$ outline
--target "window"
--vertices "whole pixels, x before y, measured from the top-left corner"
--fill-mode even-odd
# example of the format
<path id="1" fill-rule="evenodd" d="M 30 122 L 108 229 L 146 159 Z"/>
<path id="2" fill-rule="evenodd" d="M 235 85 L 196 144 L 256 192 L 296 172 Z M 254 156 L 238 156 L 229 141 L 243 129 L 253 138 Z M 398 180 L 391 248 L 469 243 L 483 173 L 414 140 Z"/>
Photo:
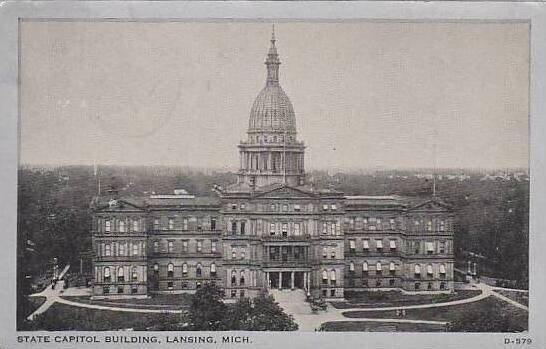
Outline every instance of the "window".
<path id="1" fill-rule="evenodd" d="M 158 241 L 154 241 L 153 244 L 153 250 L 154 252 L 158 252 L 159 250 L 159 243 Z"/>
<path id="2" fill-rule="evenodd" d="M 440 220 L 440 225 L 439 230 L 441 231 L 445 231 L 445 222 L 444 220 Z"/>
<path id="3" fill-rule="evenodd" d="M 119 251 L 118 251 L 120 256 L 125 256 L 126 254 L 125 248 L 125 244 L 124 243 L 120 243 L 122 244 L 119 244 Z"/>
<path id="4" fill-rule="evenodd" d="M 105 246 L 104 255 L 107 256 L 111 256 L 111 246 L 110 244 L 106 244 Z"/>
<path id="5" fill-rule="evenodd" d="M 433 242 L 426 242 L 427 252 L 427 254 L 433 254 L 434 250 L 434 246 Z"/>
<path id="6" fill-rule="evenodd" d="M 231 284 L 232 286 L 236 286 L 236 272 L 234 269 L 231 274 Z"/>
<path id="7" fill-rule="evenodd" d="M 173 218 L 169 218 L 168 221 L 168 229 L 170 230 L 174 230 L 174 220 Z"/>
<path id="8" fill-rule="evenodd" d="M 173 252 L 174 248 L 174 242 L 172 241 L 168 241 L 168 252 Z"/>
<path id="9" fill-rule="evenodd" d="M 153 226 L 154 230 L 159 230 L 160 228 L 160 223 L 159 219 L 155 218 L 153 222 Z"/>
<path id="10" fill-rule="evenodd" d="M 394 262 L 390 262 L 389 267 L 389 271 L 391 275 L 395 275 L 396 270 L 395 265 L 395 263 Z"/>
<path id="11" fill-rule="evenodd" d="M 241 271 L 240 274 L 239 285 L 244 286 L 245 284 L 245 275 L 244 271 Z"/>
<path id="12" fill-rule="evenodd" d="M 287 223 L 283 223 L 282 226 L 282 235 L 283 237 L 287 237 L 288 235 L 288 225 Z"/>
<path id="13" fill-rule="evenodd" d="M 364 252 L 370 251 L 369 250 L 369 240 L 363 240 L 363 248 Z"/>
<path id="14" fill-rule="evenodd" d="M 235 290 L 231 290 L 230 296 L 232 297 L 230 298 L 235 298 L 237 295 L 237 291 Z"/>
<path id="15" fill-rule="evenodd" d="M 211 244 L 211 252 L 213 253 L 217 252 L 216 251 L 217 242 L 216 241 L 212 241 Z"/>
<path id="16" fill-rule="evenodd" d="M 236 259 L 237 253 L 235 248 L 232 248 L 232 259 Z"/>
<path id="17" fill-rule="evenodd" d="M 199 240 L 197 242 L 197 252 L 202 252 L 202 242 L 203 241 Z"/>
<path id="18" fill-rule="evenodd" d="M 172 281 L 168 281 L 167 284 L 167 288 L 170 290 L 174 289 L 173 288 L 173 283 Z"/>
<path id="19" fill-rule="evenodd" d="M 174 273 L 174 265 L 171 263 L 169 263 L 167 269 L 167 277 L 172 278 Z"/>
<path id="20" fill-rule="evenodd" d="M 430 281 L 427 285 L 427 290 L 432 290 L 432 284 Z"/>
<path id="21" fill-rule="evenodd" d="M 189 241 L 185 240 L 183 241 L 182 242 L 182 251 L 184 252 L 188 252 L 188 242 Z"/>
<path id="22" fill-rule="evenodd" d="M 136 266 L 132 268 L 131 278 L 133 282 L 139 281 L 138 280 L 138 271 Z"/>
<path id="23" fill-rule="evenodd" d="M 390 240 L 390 247 L 391 251 L 392 251 L 396 250 L 397 246 L 396 248 L 396 240 Z"/>
<path id="24" fill-rule="evenodd" d="M 118 270 L 117 278 L 118 282 L 123 282 L 125 281 L 124 276 L 124 271 L 123 267 L 119 267 Z"/>
<path id="25" fill-rule="evenodd" d="M 414 284 L 414 289 L 417 290 L 421 289 L 420 288 L 420 284 L 421 283 L 417 282 Z"/>
<path id="26" fill-rule="evenodd" d="M 365 261 L 364 260 L 362 267 L 363 275 L 367 275 L 369 270 L 368 263 Z"/>
<path id="27" fill-rule="evenodd" d="M 439 253 L 444 254 L 446 251 L 446 243 L 445 241 L 441 241 L 439 244 Z"/>
<path id="28" fill-rule="evenodd" d="M 276 211 L 276 205 L 275 204 L 271 204 L 270 207 L 270 211 Z"/>
<path id="29" fill-rule="evenodd" d="M 232 210 L 236 210 L 237 208 L 237 204 L 233 203 L 232 205 L 231 203 L 231 208 Z"/>
<path id="30" fill-rule="evenodd" d="M 337 211 L 337 206 L 334 202 L 332 205 L 331 203 L 331 210 L 335 211 L 336 209 Z"/>
<path id="31" fill-rule="evenodd" d="M 322 227 L 322 234 L 327 234 L 327 223 L 325 222 L 323 222 Z"/>
<path id="32" fill-rule="evenodd" d="M 103 286 L 103 294 L 109 294 L 110 288 L 109 286 Z"/>
<path id="33" fill-rule="evenodd" d="M 414 272 L 415 278 L 420 278 L 421 276 L 421 268 L 419 264 L 416 264 L 414 267 Z"/>
<path id="34" fill-rule="evenodd" d="M 382 281 L 381 283 L 381 279 L 377 279 L 376 281 L 376 285 L 374 285 L 378 288 L 381 287 Z"/>
<path id="35" fill-rule="evenodd" d="M 323 270 L 322 275 L 322 280 L 323 284 L 327 284 L 328 282 L 328 274 L 326 270 Z"/>
<path id="36" fill-rule="evenodd" d="M 110 220 L 106 220 L 105 223 L 105 232 L 110 232 L 111 230 L 111 222 Z"/>
<path id="37" fill-rule="evenodd" d="M 390 228 L 391 230 L 395 230 L 396 228 L 395 219 L 390 219 Z"/>
<path id="38" fill-rule="evenodd" d="M 245 205 L 246 204 L 242 203 L 240 205 L 240 210 L 243 211 L 245 210 Z"/>
<path id="39" fill-rule="evenodd" d="M 299 236 L 300 234 L 300 223 L 295 223 L 294 226 L 294 234 L 295 236 Z"/>
<path id="40" fill-rule="evenodd" d="M 133 223 L 133 231 L 138 232 L 139 230 L 139 222 L 138 220 L 134 220 Z"/>
<path id="41" fill-rule="evenodd" d="M 389 286 L 394 287 L 395 285 L 395 279 L 389 279 Z"/>
<path id="42" fill-rule="evenodd" d="M 240 234 L 243 235 L 245 234 L 246 223 L 245 221 L 241 221 L 240 224 Z"/>
<path id="43" fill-rule="evenodd" d="M 210 229 L 212 230 L 216 230 L 216 218 L 214 217 L 212 217 L 210 221 Z"/>
<path id="44" fill-rule="evenodd" d="M 138 244 L 134 243 L 136 244 L 133 244 L 132 249 L 133 249 L 133 253 L 131 253 L 135 256 L 139 254 L 139 248 Z"/>
<path id="45" fill-rule="evenodd" d="M 133 294 L 137 294 L 138 292 L 138 286 L 134 285 L 131 287 L 131 293 Z"/>
<path id="46" fill-rule="evenodd" d="M 202 275 L 202 267 L 200 263 L 198 263 L 196 267 L 196 277 L 201 277 Z"/>
<path id="47" fill-rule="evenodd" d="M 184 277 L 187 276 L 188 272 L 188 267 L 187 263 L 184 263 L 182 266 L 182 274 Z"/>
<path id="48" fill-rule="evenodd" d="M 376 265 L 376 274 L 379 275 L 382 273 L 382 266 L 381 262 L 377 262 Z"/>
<path id="49" fill-rule="evenodd" d="M 369 284 L 367 279 L 363 279 L 365 280 L 362 280 L 362 286 L 367 288 L 368 286 L 369 288 Z"/>
<path id="50" fill-rule="evenodd" d="M 275 223 L 270 223 L 270 235 L 275 235 L 276 231 Z"/>
<path id="51" fill-rule="evenodd" d="M 440 290 L 445 290 L 446 289 L 446 285 L 445 282 L 441 282 L 440 285 Z"/>
<path id="52" fill-rule="evenodd" d="M 203 221 L 202 217 L 197 217 L 197 230 L 200 231 L 202 230 L 203 226 Z"/>
<path id="53" fill-rule="evenodd" d="M 125 221 L 121 220 L 119 222 L 119 231 L 121 232 L 125 232 L 126 230 Z"/>
<path id="54" fill-rule="evenodd" d="M 330 295 L 331 297 L 335 297 L 335 289 L 331 289 L 330 291 Z"/>
<path id="55" fill-rule="evenodd" d="M 323 247 L 323 258 L 328 258 L 328 251 L 326 247 Z"/>
<path id="56" fill-rule="evenodd" d="M 294 204 L 294 211 L 299 212 L 301 211 L 301 208 L 299 204 Z"/>
<path id="57" fill-rule="evenodd" d="M 153 267 L 154 272 L 158 272 L 159 268 L 159 266 L 156 262 Z"/>
<path id="58" fill-rule="evenodd" d="M 350 262 L 349 269 L 350 273 L 353 274 L 354 274 L 355 268 L 355 266 L 353 262 Z"/>
<path id="59" fill-rule="evenodd" d="M 325 289 L 322 290 L 322 294 L 325 298 L 327 295 L 327 290 Z"/>
<path id="60" fill-rule="evenodd" d="M 355 219 L 356 218 L 352 217 L 349 219 L 349 223 L 350 229 L 355 229 Z"/>
<path id="61" fill-rule="evenodd" d="M 283 212 L 288 212 L 288 205 L 287 204 L 283 204 L 282 207 Z"/>
<path id="62" fill-rule="evenodd" d="M 445 278 L 446 274 L 446 269 L 445 264 L 440 264 L 439 270 L 440 278 Z"/>
<path id="63" fill-rule="evenodd" d="M 189 226 L 188 223 L 188 218 L 186 217 L 185 216 L 182 220 L 182 229 L 185 231 L 187 231 Z"/>
<path id="64" fill-rule="evenodd" d="M 335 250 L 332 250 L 331 253 L 331 259 L 335 259 L 336 258 L 336 254 Z"/>
<path id="65" fill-rule="evenodd" d="M 216 267 L 215 263 L 212 263 L 210 269 L 211 277 L 216 277 Z"/>
<path id="66" fill-rule="evenodd" d="M 245 257 L 245 251 L 244 248 L 241 252 L 241 259 L 243 259 L 244 261 Z"/>
<path id="67" fill-rule="evenodd" d="M 383 247 L 382 240 L 376 240 L 376 249 L 379 251 L 383 249 Z"/>
<path id="68" fill-rule="evenodd" d="M 236 221 L 232 221 L 231 224 L 231 231 L 232 235 L 235 235 L 237 231 L 237 223 Z"/>
<path id="69" fill-rule="evenodd" d="M 105 267 L 103 273 L 104 277 L 104 281 L 105 283 L 109 283 L 111 280 L 110 269 L 109 267 Z"/>
<path id="70" fill-rule="evenodd" d="M 431 264 L 428 264 L 427 267 L 427 274 L 429 278 L 432 278 L 433 276 L 433 268 Z"/>
<path id="71" fill-rule="evenodd" d="M 118 294 L 122 294 L 124 291 L 124 290 L 123 286 L 118 286 L 117 291 Z"/>
<path id="72" fill-rule="evenodd" d="M 337 230 L 336 228 L 336 224 L 335 222 L 331 222 L 331 235 L 336 235 Z"/>
<path id="73" fill-rule="evenodd" d="M 356 245 L 355 240 L 349 240 L 349 243 L 350 253 L 353 254 L 355 253 L 355 249 Z"/>
<path id="74" fill-rule="evenodd" d="M 430 220 L 427 221 L 426 230 L 430 232 L 432 231 L 432 221 Z"/>
<path id="75" fill-rule="evenodd" d="M 330 280 L 332 285 L 336 285 L 336 275 L 335 270 L 331 270 L 330 275 Z"/>
<path id="76" fill-rule="evenodd" d="M 245 294 L 245 290 L 240 290 L 240 298 L 244 298 Z"/>
<path id="77" fill-rule="evenodd" d="M 324 211 L 327 211 L 329 206 L 327 205 L 329 204 L 323 204 L 323 207 L 322 207 Z"/>

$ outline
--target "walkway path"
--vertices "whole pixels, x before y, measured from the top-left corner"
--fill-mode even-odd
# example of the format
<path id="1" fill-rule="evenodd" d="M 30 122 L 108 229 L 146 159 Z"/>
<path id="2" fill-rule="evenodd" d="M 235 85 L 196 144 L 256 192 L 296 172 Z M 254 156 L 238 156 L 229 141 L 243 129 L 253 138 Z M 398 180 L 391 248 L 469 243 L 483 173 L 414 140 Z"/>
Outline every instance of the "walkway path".
<path id="1" fill-rule="evenodd" d="M 529 307 L 522 304 L 503 295 L 497 292 L 494 291 L 497 290 L 504 290 L 501 288 L 496 288 L 492 289 L 492 295 L 520 309 L 527 311 L 530 310 L 527 308 Z"/>
<path id="2" fill-rule="evenodd" d="M 54 303 L 58 301 L 63 289 L 64 283 L 62 279 L 71 266 L 67 264 L 59 275 L 59 280 L 56 284 L 54 289 L 51 288 L 51 285 L 49 285 L 41 292 L 34 294 L 30 295 L 30 297 L 38 297 L 36 296 L 46 297 L 46 301 L 37 309 L 31 314 L 26 318 L 29 320 L 33 320 L 35 316 L 43 313 L 49 309 Z"/>

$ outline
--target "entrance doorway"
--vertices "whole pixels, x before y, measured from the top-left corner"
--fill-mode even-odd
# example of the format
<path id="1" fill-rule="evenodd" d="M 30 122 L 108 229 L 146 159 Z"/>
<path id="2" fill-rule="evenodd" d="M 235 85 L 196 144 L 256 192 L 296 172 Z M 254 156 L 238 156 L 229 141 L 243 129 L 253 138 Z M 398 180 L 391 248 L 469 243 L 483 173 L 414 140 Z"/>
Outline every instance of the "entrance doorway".
<path id="1" fill-rule="evenodd" d="M 293 272 L 287 271 L 289 272 L 284 271 L 282 272 L 268 272 L 269 278 L 270 288 L 279 288 L 279 283 L 282 289 L 292 289 L 292 275 L 293 273 L 293 283 L 294 281 L 293 287 L 296 288 L 302 289 L 305 287 L 304 282 L 304 272 L 298 271 Z"/>

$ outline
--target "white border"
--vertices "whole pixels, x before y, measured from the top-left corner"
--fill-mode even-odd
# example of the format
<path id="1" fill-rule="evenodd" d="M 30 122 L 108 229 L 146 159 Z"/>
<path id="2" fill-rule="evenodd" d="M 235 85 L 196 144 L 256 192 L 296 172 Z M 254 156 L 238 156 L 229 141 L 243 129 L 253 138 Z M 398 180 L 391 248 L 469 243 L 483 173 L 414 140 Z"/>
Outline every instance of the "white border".
<path id="1" fill-rule="evenodd" d="M 542 295 L 546 294 L 546 275 L 544 268 L 546 257 L 541 250 L 546 244 L 546 221 L 542 212 L 546 211 L 546 142 L 543 137 L 546 133 L 546 4 L 538 2 L 325 2 L 178 2 L 144 1 L 127 2 L 117 1 L 48 1 L 7 2 L 0 2 L 0 196 L 1 200 L 0 217 L 3 250 L 0 254 L 0 297 L 2 309 L 0 313 L 0 348 L 66 348 L 97 347 L 97 345 L 62 345 L 55 343 L 31 346 L 17 343 L 17 334 L 15 330 L 15 279 L 17 172 L 17 124 L 18 116 L 17 93 L 17 40 L 18 18 L 77 18 L 82 19 L 99 18 L 203 20 L 212 19 L 287 19 L 322 20 L 360 19 L 449 20 L 531 20 L 531 74 L 530 137 L 531 149 L 530 166 L 531 176 L 530 253 L 530 310 L 529 333 L 520 334 L 420 333 L 247 333 L 253 340 L 252 345 L 238 343 L 238 347 L 278 348 L 344 347 L 389 348 L 395 347 L 414 348 L 460 348 L 513 347 L 546 348 L 546 303 Z M 532 337 L 532 345 L 504 345 L 503 338 Z M 32 332 L 33 335 L 44 334 L 54 335 L 59 333 Z M 103 344 L 99 347 L 117 347 L 124 346 Z M 90 332 L 69 332 L 71 336 Z M 120 334 L 129 335 L 146 334 L 133 332 Z M 212 348 L 211 344 L 194 345 Z M 163 338 L 168 332 L 156 333 Z M 218 338 L 222 333 L 211 333 Z M 163 345 L 173 348 L 181 345 Z M 222 345 L 222 347 L 235 347 L 235 345 Z M 142 346 L 126 345 L 133 348 Z"/>

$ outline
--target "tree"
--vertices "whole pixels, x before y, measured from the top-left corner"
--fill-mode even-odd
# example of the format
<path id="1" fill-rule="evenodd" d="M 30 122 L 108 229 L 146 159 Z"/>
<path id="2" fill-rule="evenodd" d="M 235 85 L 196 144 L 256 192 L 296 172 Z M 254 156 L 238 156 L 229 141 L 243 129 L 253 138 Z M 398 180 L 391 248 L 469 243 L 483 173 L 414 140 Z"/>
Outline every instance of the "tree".
<path id="1" fill-rule="evenodd" d="M 209 331 L 226 330 L 225 321 L 227 311 L 227 307 L 223 302 L 223 291 L 218 286 L 210 284 L 206 284 L 196 292 L 192 299 L 189 315 L 192 330 Z"/>
<path id="2" fill-rule="evenodd" d="M 281 307 L 275 302 L 273 296 L 269 295 L 265 292 L 261 292 L 252 302 L 252 306 L 247 318 L 241 325 L 241 330 L 254 331 L 294 331 L 298 329 L 298 325 L 294 320 L 293 316 L 285 313 Z"/>

